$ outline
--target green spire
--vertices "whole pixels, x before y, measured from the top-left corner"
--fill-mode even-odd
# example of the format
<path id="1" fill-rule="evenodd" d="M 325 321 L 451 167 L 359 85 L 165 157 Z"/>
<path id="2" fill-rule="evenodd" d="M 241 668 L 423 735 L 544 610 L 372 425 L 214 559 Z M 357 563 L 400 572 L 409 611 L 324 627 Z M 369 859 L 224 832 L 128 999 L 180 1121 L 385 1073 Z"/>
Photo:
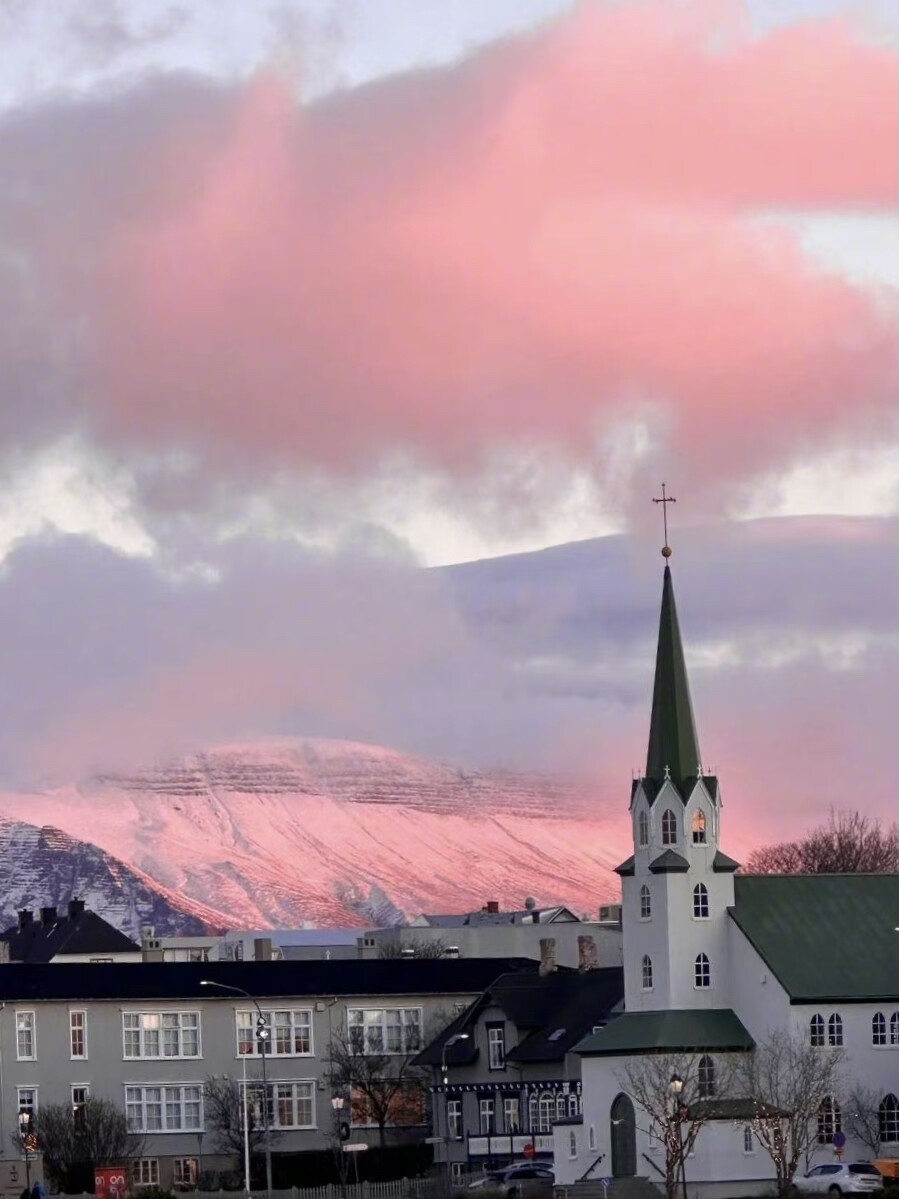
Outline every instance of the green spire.
<path id="1" fill-rule="evenodd" d="M 670 570 L 667 562 L 665 567 L 646 771 L 646 777 L 660 782 L 667 776 L 677 783 L 697 776 L 701 762 Z"/>

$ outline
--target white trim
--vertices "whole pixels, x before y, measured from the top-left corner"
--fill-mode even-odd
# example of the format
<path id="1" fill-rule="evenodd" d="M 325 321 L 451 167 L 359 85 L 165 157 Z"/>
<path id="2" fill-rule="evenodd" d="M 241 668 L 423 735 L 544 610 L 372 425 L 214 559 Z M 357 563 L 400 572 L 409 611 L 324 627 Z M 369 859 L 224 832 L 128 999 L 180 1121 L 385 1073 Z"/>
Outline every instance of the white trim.
<path id="1" fill-rule="evenodd" d="M 86 1008 L 70 1008 L 68 1012 L 69 1018 L 69 1057 L 71 1061 L 83 1061 L 88 1060 L 89 1056 L 88 1039 L 88 1012 Z M 84 1051 L 81 1055 L 73 1053 L 73 1035 L 74 1029 L 72 1020 L 75 1015 L 81 1015 L 83 1018 L 81 1029 Z"/>
<path id="2" fill-rule="evenodd" d="M 37 1038 L 37 1030 L 36 1009 L 30 1008 L 17 1009 L 15 1011 L 15 1044 L 17 1061 L 38 1061 Z M 30 1030 L 32 1051 L 30 1055 L 22 1055 L 19 1051 L 19 1027 L 18 1022 L 20 1016 L 31 1016 Z"/>

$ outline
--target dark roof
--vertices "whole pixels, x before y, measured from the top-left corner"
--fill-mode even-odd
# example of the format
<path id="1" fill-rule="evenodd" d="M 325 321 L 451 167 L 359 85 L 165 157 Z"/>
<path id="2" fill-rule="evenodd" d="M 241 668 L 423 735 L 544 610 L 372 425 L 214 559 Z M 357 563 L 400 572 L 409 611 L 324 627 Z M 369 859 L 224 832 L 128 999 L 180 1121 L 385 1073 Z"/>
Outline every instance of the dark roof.
<path id="1" fill-rule="evenodd" d="M 519 1043 L 506 1052 L 507 1059 L 518 1063 L 561 1060 L 586 1031 L 610 1018 L 610 1012 L 622 1001 L 624 992 L 623 972 L 620 966 L 583 971 L 561 968 L 548 974 L 507 974 L 496 978 L 476 1001 L 421 1051 L 416 1060 L 419 1064 L 440 1065 L 446 1042 L 461 1032 L 469 1032 L 468 1040 L 455 1042 L 445 1050 L 447 1065 L 469 1065 L 477 1056 L 476 1041 L 471 1031 L 486 1008 L 498 1007 L 519 1032 Z"/>
<path id="2" fill-rule="evenodd" d="M 682 856 L 669 848 L 653 860 L 648 867 L 653 874 L 664 873 L 683 873 L 689 871 L 689 862 Z"/>
<path id="3" fill-rule="evenodd" d="M 734 872 L 738 870 L 740 865 L 737 861 L 725 854 L 719 850 L 715 854 L 712 865 L 713 872 Z"/>
<path id="4" fill-rule="evenodd" d="M 638 1053 L 655 1052 L 713 1050 L 747 1050 L 754 1046 L 751 1036 L 731 1009 L 688 1009 L 650 1012 L 625 1012 L 603 1028 L 585 1038 L 573 1048 L 582 1055 L 619 1056 Z"/>
<path id="5" fill-rule="evenodd" d="M 212 987 L 201 987 L 200 980 L 207 979 L 244 989 L 257 998 L 306 996 L 473 994 L 483 991 L 498 975 L 521 971 L 524 977 L 537 972 L 538 962 L 526 958 L 468 958 L 464 959 L 361 959 L 206 963 L 16 964 L 0 965 L 0 1001 L 33 1000 L 223 999 L 233 1001 L 236 997 Z"/>
<path id="6" fill-rule="evenodd" d="M 670 567 L 665 564 L 646 770 L 646 777 L 658 782 L 668 777 L 676 781 L 695 779 L 700 772 L 700 755 L 673 589 Z"/>
<path id="7" fill-rule="evenodd" d="M 0 940 L 8 942 L 11 962 L 47 963 L 60 954 L 98 955 L 124 952 L 139 953 L 141 947 L 95 912 L 78 907 L 69 914 L 69 908 L 58 913 L 53 909 L 43 909 L 39 919 L 33 919 L 23 926 L 17 924 L 0 934 Z"/>
<path id="8" fill-rule="evenodd" d="M 897 967 L 897 935 L 894 930 L 899 924 L 899 874 L 791 875 L 735 875 L 735 906 L 729 910 L 733 919 L 795 1003 L 842 1001 L 895 1001 L 899 994 L 899 971 Z"/>
<path id="9" fill-rule="evenodd" d="M 469 913 L 453 914 L 423 914 L 430 927 L 453 929 L 453 928 L 536 923 L 551 923 L 563 915 L 568 922 L 579 921 L 578 917 L 564 906 L 557 905 L 547 908 L 526 908 L 517 910 L 493 912 L 483 909 Z"/>
<path id="10" fill-rule="evenodd" d="M 635 858 L 632 854 L 614 869 L 621 876 L 630 876 L 635 874 Z"/>

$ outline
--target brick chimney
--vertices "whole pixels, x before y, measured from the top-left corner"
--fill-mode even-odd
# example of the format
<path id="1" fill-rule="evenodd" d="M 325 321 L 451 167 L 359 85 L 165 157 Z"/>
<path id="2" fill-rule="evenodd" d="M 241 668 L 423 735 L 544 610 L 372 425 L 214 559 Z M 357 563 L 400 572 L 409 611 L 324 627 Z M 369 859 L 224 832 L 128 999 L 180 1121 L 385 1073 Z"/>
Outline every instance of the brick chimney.
<path id="1" fill-rule="evenodd" d="M 556 954 L 556 943 L 555 938 L 544 938 L 539 940 L 540 954 L 540 959 L 539 974 L 544 976 L 557 970 Z"/>
<path id="2" fill-rule="evenodd" d="M 598 968 L 598 957 L 596 943 L 594 937 L 590 935 L 579 935 L 577 939 L 578 949 L 578 964 L 581 971 L 593 970 Z"/>
<path id="3" fill-rule="evenodd" d="M 33 924 L 34 918 L 32 910 L 28 909 L 23 909 L 18 911 L 18 927 L 21 932 Z"/>
<path id="4" fill-rule="evenodd" d="M 498 901 L 493 900 L 487 902 L 485 906 L 485 911 L 489 914 L 498 914 L 500 909 Z"/>
<path id="5" fill-rule="evenodd" d="M 42 925 L 47 926 L 51 925 L 57 921 L 57 907 L 52 905 L 40 908 L 40 920 Z"/>
<path id="6" fill-rule="evenodd" d="M 77 898 L 73 898 L 68 903 L 67 911 L 69 919 L 74 920 L 78 918 L 85 911 L 85 901 Z"/>

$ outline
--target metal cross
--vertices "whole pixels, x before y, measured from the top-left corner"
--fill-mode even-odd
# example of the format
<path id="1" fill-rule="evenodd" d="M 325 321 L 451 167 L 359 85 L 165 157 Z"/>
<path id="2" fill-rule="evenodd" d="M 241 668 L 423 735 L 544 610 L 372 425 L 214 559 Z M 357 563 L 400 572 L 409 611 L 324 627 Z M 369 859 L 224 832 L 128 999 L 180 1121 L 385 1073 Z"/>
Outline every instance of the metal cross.
<path id="1" fill-rule="evenodd" d="M 668 544 L 667 525 L 667 504 L 676 502 L 675 497 L 666 496 L 666 485 L 663 481 L 661 485 L 662 494 L 661 498 L 653 498 L 653 503 L 662 504 L 663 510 L 664 541 L 665 543 L 661 553 L 667 559 L 673 554 Z"/>

